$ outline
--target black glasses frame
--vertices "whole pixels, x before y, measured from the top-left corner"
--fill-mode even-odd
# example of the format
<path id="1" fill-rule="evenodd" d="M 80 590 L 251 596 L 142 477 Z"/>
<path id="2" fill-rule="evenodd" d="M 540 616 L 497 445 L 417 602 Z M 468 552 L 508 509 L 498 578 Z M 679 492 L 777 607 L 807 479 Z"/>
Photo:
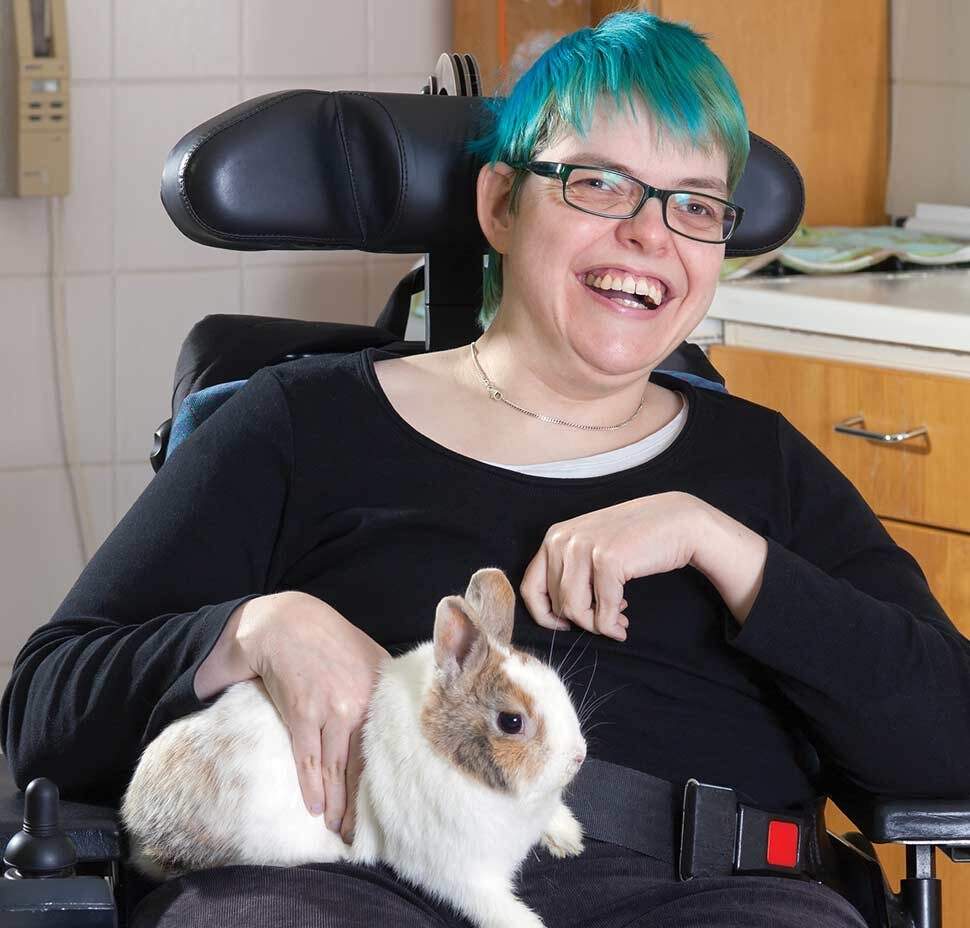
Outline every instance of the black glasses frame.
<path id="1" fill-rule="evenodd" d="M 742 207 L 725 199 L 697 191 L 683 190 L 667 190 L 650 185 L 636 177 L 627 173 L 598 165 L 586 165 L 556 162 L 533 161 L 521 163 L 513 163 L 508 166 L 518 170 L 525 170 L 543 177 L 557 178 L 561 181 L 563 200 L 570 207 L 589 214 L 612 219 L 627 219 L 637 215 L 649 198 L 656 197 L 661 200 L 663 221 L 666 227 L 675 234 L 707 244 L 722 244 L 728 241 L 740 225 L 744 212 Z M 642 188 L 642 196 L 636 207 L 628 214 L 617 216 L 586 209 L 571 202 L 566 198 L 566 184 L 573 169 L 581 169 L 607 172 L 634 182 Z M 732 208 L 737 216 L 728 237 L 714 241 L 694 237 L 671 227 L 667 217 L 667 203 L 670 195 L 681 193 L 707 197 Z"/>

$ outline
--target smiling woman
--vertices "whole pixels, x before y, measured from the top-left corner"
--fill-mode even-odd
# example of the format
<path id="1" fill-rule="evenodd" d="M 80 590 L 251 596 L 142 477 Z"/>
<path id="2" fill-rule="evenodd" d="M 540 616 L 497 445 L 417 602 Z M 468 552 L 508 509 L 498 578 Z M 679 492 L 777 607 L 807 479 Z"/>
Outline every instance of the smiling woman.
<path id="1" fill-rule="evenodd" d="M 886 796 L 966 794 L 970 737 L 938 738 L 940 717 L 956 732 L 970 732 L 970 647 L 937 603 L 914 559 L 895 544 L 852 484 L 778 412 L 655 367 L 701 321 L 713 297 L 726 244 L 742 215 L 730 202 L 748 151 L 742 104 L 721 63 L 690 28 L 631 11 L 563 38 L 499 101 L 477 180 L 477 217 L 492 250 L 481 337 L 459 349 L 399 357 L 380 349 L 305 357 L 259 370 L 182 443 L 88 564 L 56 613 L 21 649 L 2 703 L 4 749 L 19 786 L 42 774 L 56 779 L 64 795 L 119 794 L 151 739 L 239 683 L 259 677 L 281 719 L 302 796 L 285 795 L 308 826 L 350 835 L 364 760 L 361 730 L 382 665 L 431 636 L 441 598 L 467 587 L 471 570 L 496 566 L 511 583 L 502 625 L 517 649 L 575 662 L 596 712 L 588 756 L 654 791 L 619 794 L 598 766 L 580 758 L 586 795 L 630 824 L 670 815 L 692 780 L 734 789 L 756 809 L 800 820 L 807 842 L 820 841 L 818 802 L 832 783 Z M 735 872 L 730 851 L 710 873 L 679 882 L 674 828 L 659 824 L 650 849 L 622 843 L 577 801 L 575 822 L 554 813 L 553 840 L 527 854 L 520 873 L 481 879 L 481 863 L 510 836 L 487 811 L 502 799 L 486 783 L 469 798 L 441 791 L 417 803 L 398 859 L 445 860 L 471 890 L 509 889 L 516 875 L 523 905 L 491 913 L 488 928 L 679 925 L 860 927 L 859 912 L 817 880 L 821 849 L 807 845 L 794 881 Z M 458 925 L 456 914 L 389 872 L 323 862 L 308 856 L 309 866 L 212 868 L 182 876 L 140 911 L 133 927 L 290 924 Z M 455 651 L 497 656 L 505 649 L 477 594 Z M 474 839 L 419 824 L 466 814 L 483 825 Z M 240 802 L 230 827 L 259 829 L 251 804 Z M 473 745 L 485 736 L 452 711 L 447 717 Z M 532 802 L 526 778 L 507 778 L 516 801 Z M 543 708 L 488 704 L 488 718 Z M 523 735 L 552 732 L 557 719 L 547 714 Z M 416 774 L 410 753 L 390 773 Z M 474 696 L 496 692 L 493 677 Z M 588 841 L 574 840 L 581 817 Z"/>
<path id="2" fill-rule="evenodd" d="M 640 14 L 619 14 L 562 39 L 526 72 L 507 96 L 488 101 L 494 116 L 487 134 L 469 146 L 485 160 L 478 181 L 478 217 L 490 247 L 474 358 L 467 348 L 378 361 L 374 367 L 388 398 L 415 429 L 460 452 L 483 457 L 479 435 L 489 435 L 490 461 L 539 463 L 613 451 L 639 441 L 670 424 L 685 409 L 683 394 L 650 381 L 650 373 L 702 320 L 714 297 L 726 241 L 740 222 L 743 211 L 728 200 L 744 169 L 750 143 L 743 107 L 726 69 L 689 28 Z M 482 378 L 500 386 L 504 407 L 488 402 Z M 564 423 L 552 447 L 545 424 Z M 509 406 L 538 414 L 526 420 Z"/>
<path id="3" fill-rule="evenodd" d="M 499 94 L 490 103 L 496 117 L 489 132 L 470 147 L 488 163 L 522 164 L 536 158 L 567 129 L 584 139 L 595 108 L 608 100 L 614 110 L 641 102 L 656 121 L 657 142 L 666 138 L 673 144 L 708 151 L 719 149 L 727 160 L 727 172 L 690 172 L 679 175 L 671 186 L 708 192 L 728 198 L 742 175 L 749 151 L 748 128 L 743 105 L 731 76 L 718 59 L 689 27 L 654 18 L 618 15 L 603 20 L 596 29 L 579 30 L 550 49 L 524 74 L 507 97 Z M 599 147 L 584 144 L 574 148 L 573 161 L 636 175 L 642 158 L 611 157 Z M 486 325 L 499 309 L 503 283 L 502 255 L 491 249 L 485 279 L 482 320 Z M 508 208 L 515 213 L 524 176 L 514 177 Z M 652 184 L 657 178 L 646 175 Z"/>
<path id="4" fill-rule="evenodd" d="M 651 371 L 679 345 L 702 320 L 713 299 L 724 254 L 725 227 L 729 236 L 740 211 L 708 194 L 677 189 L 685 178 L 726 185 L 732 173 L 722 149 L 665 140 L 659 122 L 642 98 L 623 108 L 602 93 L 589 115 L 589 125 L 582 136 L 567 125 L 519 169 L 501 161 L 483 166 L 478 179 L 478 216 L 500 269 L 501 300 L 472 353 L 467 347 L 377 362 L 375 367 L 387 397 L 416 430 L 459 452 L 496 462 L 533 464 L 610 452 L 644 439 L 674 421 L 684 411 L 683 393 L 650 381 Z M 620 164 L 637 171 L 635 176 L 574 167 L 582 162 Z M 617 190 L 619 199 L 596 195 L 573 190 L 572 182 Z M 482 376 L 500 386 L 504 406 L 493 404 L 482 390 Z M 565 423 L 551 444 L 547 422 Z M 510 408 L 537 413 L 527 419 Z"/>

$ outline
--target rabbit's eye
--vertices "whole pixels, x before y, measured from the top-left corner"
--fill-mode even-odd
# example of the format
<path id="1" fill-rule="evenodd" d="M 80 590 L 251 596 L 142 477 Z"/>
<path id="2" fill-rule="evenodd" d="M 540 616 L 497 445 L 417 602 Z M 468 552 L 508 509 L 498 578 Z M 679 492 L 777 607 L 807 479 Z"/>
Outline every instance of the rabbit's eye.
<path id="1" fill-rule="evenodd" d="M 498 713 L 498 724 L 501 730 L 507 734 L 515 734 L 521 732 L 523 725 L 522 716 L 518 714 L 503 712 Z"/>

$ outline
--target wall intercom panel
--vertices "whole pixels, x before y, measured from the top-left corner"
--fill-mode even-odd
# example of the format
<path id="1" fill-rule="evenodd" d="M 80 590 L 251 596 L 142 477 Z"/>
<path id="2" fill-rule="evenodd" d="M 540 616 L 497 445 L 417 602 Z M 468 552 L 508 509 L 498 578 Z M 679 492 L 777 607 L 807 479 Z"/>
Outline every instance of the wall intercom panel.
<path id="1" fill-rule="evenodd" d="M 4 0 L 0 28 L 8 33 L 0 38 L 3 59 L 12 54 L 12 61 L 3 60 L 3 82 L 15 81 L 16 93 L 9 85 L 3 89 L 0 134 L 4 136 L 3 172 L 0 176 L 0 194 L 7 196 L 60 196 L 70 193 L 70 132 L 69 57 L 65 0 Z"/>

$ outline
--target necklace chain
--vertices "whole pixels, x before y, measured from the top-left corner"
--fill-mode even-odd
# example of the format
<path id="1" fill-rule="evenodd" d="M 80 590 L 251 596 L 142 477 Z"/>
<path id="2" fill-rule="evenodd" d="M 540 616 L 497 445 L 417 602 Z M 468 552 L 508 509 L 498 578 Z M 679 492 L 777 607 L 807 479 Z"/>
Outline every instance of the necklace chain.
<path id="1" fill-rule="evenodd" d="M 500 390 L 488 377 L 479 363 L 477 348 L 474 342 L 470 344 L 474 362 L 480 373 L 491 398 L 495 400 L 499 400 L 523 413 L 546 422 L 554 423 L 585 430 L 615 430 L 630 422 L 638 414 L 644 403 L 646 394 L 646 388 L 637 408 L 631 416 L 616 425 L 604 426 L 586 425 L 571 423 L 561 419 L 538 414 L 525 409 L 505 399 Z"/>

